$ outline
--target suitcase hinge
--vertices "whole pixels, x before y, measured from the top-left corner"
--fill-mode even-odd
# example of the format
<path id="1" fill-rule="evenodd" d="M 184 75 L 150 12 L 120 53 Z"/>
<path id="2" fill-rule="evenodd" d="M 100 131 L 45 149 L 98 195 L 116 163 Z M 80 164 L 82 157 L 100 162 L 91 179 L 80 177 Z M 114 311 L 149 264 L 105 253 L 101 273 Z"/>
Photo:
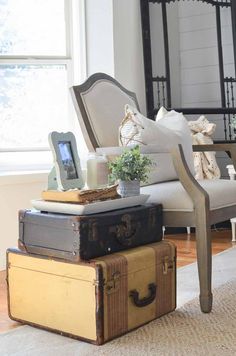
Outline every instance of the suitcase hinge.
<path id="1" fill-rule="evenodd" d="M 120 273 L 119 271 L 112 273 L 112 279 L 108 281 L 107 280 L 106 286 L 106 290 L 107 294 L 112 294 L 110 293 L 116 292 L 119 287 L 120 279 Z"/>
<path id="2" fill-rule="evenodd" d="M 163 260 L 163 273 L 164 275 L 168 274 L 168 270 L 173 269 L 173 263 L 170 259 L 169 261 L 169 256 L 165 256 Z"/>

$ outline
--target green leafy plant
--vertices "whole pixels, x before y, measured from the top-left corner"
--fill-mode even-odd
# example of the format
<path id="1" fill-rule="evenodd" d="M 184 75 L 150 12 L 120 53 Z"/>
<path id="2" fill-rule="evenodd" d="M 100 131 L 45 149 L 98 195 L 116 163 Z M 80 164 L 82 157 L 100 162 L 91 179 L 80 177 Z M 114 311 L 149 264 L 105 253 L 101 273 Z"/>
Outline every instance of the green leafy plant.
<path id="1" fill-rule="evenodd" d="M 138 145 L 133 148 L 129 150 L 125 150 L 123 154 L 116 158 L 113 162 L 109 163 L 109 167 L 111 171 L 110 176 L 111 181 L 120 180 L 125 181 L 129 181 L 138 180 L 144 182 L 146 182 L 148 178 L 148 174 L 150 171 L 152 163 L 152 160 L 145 156 L 140 153 L 140 149 Z"/>

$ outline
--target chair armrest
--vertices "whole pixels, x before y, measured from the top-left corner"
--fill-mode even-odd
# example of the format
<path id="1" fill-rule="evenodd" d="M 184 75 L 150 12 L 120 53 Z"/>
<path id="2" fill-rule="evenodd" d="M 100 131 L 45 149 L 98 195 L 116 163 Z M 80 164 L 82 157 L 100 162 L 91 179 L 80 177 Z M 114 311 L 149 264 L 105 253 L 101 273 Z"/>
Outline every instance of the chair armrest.
<path id="1" fill-rule="evenodd" d="M 125 150 L 128 150 L 136 146 L 137 145 L 129 145 L 131 146 L 117 147 L 104 147 L 96 148 L 96 152 L 100 154 L 105 154 L 109 156 L 122 154 Z M 164 149 L 158 145 L 156 144 L 152 144 L 148 145 L 140 145 L 140 152 L 143 154 L 162 153 L 169 153 L 169 151 Z"/>
<path id="2" fill-rule="evenodd" d="M 202 206 L 203 202 L 204 202 L 206 208 L 209 210 L 209 195 L 201 186 L 191 173 L 185 159 L 182 147 L 180 144 L 178 147 L 174 148 L 171 152 L 175 168 L 180 181 L 191 198 L 194 202 L 196 206 Z M 217 144 L 203 145 L 193 145 L 193 152 L 216 151 L 224 151 L 229 154 L 233 162 L 236 171 L 236 144 L 232 143 L 215 143 Z"/>
<path id="3" fill-rule="evenodd" d="M 206 144 L 194 145 L 192 146 L 194 152 L 211 151 L 223 151 L 228 152 L 226 151 L 236 150 L 236 143 L 214 143 L 212 144 Z"/>
<path id="4" fill-rule="evenodd" d="M 229 156 L 232 160 L 235 169 L 236 171 L 236 144 L 234 143 L 213 143 L 215 144 L 203 145 L 193 145 L 193 151 L 195 152 L 214 151 L 225 151 Z"/>
<path id="5" fill-rule="evenodd" d="M 182 146 L 180 143 L 179 145 L 171 150 L 171 154 L 176 172 L 181 183 L 187 192 L 194 203 L 195 207 L 202 208 L 200 207 L 204 206 L 207 212 L 210 208 L 209 197 L 208 193 L 205 191 L 192 174 L 186 162 Z M 195 209 L 195 213 L 198 214 L 199 209 Z"/>

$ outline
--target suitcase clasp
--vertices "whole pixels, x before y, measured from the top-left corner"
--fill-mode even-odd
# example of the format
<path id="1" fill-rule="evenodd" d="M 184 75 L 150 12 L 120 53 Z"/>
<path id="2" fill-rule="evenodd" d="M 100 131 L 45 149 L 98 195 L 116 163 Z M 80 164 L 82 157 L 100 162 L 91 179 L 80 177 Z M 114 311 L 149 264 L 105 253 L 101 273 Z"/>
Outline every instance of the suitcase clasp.
<path id="1" fill-rule="evenodd" d="M 168 274 L 168 270 L 171 269 L 173 269 L 173 265 L 172 261 L 169 260 L 169 256 L 165 256 L 163 260 L 163 273 L 164 275 Z"/>
<path id="2" fill-rule="evenodd" d="M 117 291 L 118 287 L 119 287 L 120 277 L 120 273 L 121 272 L 117 271 L 112 274 L 112 279 L 108 281 L 107 280 L 106 287 L 107 294 L 110 294 L 116 291 Z"/>

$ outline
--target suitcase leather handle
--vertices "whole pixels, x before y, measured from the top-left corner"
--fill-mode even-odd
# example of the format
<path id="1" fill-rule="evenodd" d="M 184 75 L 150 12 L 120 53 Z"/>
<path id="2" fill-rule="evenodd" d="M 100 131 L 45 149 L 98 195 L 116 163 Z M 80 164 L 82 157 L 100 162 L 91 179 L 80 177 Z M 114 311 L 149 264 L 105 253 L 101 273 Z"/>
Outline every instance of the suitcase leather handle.
<path id="1" fill-rule="evenodd" d="M 129 294 L 129 295 L 132 299 L 133 303 L 138 307 L 143 307 L 148 305 L 152 303 L 156 297 L 156 292 L 157 288 L 156 284 L 152 283 L 148 285 L 149 293 L 149 295 L 148 296 L 141 299 L 139 299 L 139 292 L 136 290 L 131 290 Z"/>

